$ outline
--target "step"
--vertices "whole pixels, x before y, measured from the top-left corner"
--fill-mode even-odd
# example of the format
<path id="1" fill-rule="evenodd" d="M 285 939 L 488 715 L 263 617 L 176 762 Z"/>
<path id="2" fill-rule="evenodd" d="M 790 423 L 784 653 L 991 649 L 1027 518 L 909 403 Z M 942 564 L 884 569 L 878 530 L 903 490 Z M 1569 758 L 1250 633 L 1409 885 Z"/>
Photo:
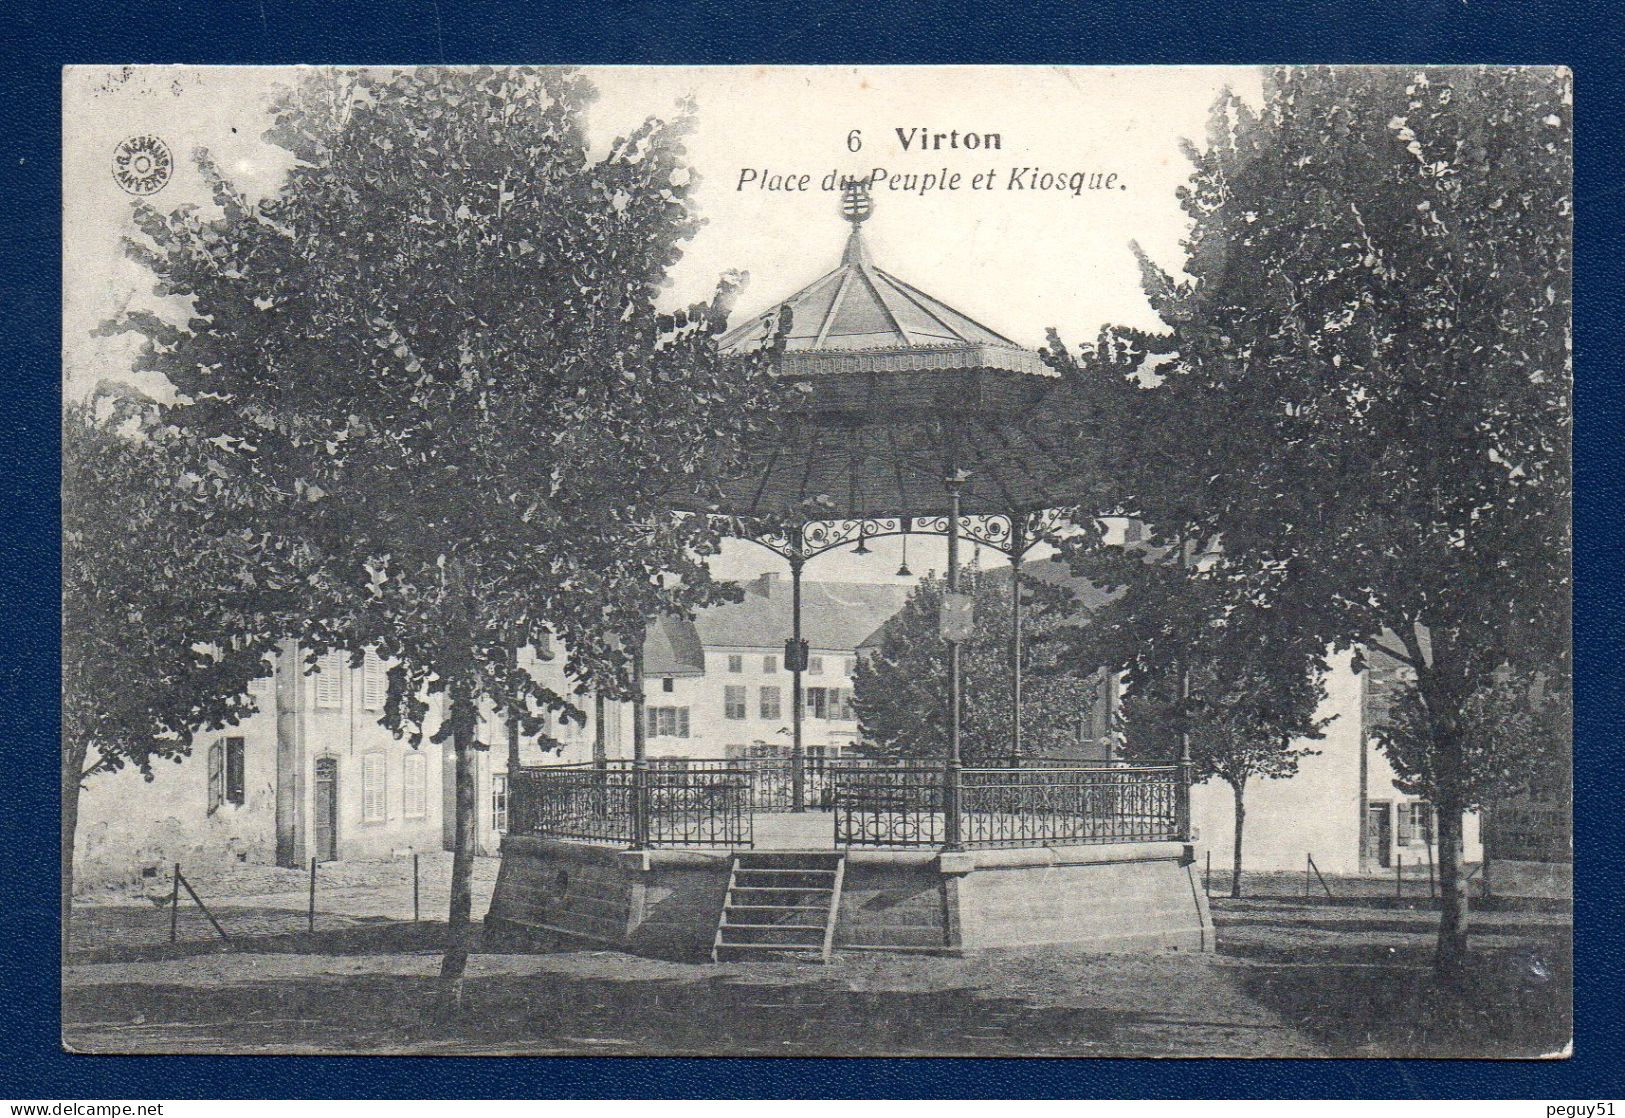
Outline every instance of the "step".
<path id="1" fill-rule="evenodd" d="M 736 944 L 790 946 L 798 945 L 821 947 L 824 938 L 823 929 L 809 926 L 747 925 L 724 925 L 721 929 L 722 935 L 719 942 L 726 945 Z"/>
<path id="2" fill-rule="evenodd" d="M 772 853 L 742 854 L 740 856 L 740 870 L 780 868 L 795 869 L 813 869 L 832 870 L 840 855 L 832 856 Z"/>
<path id="3" fill-rule="evenodd" d="M 722 943 L 715 946 L 714 955 L 718 961 L 724 961 L 730 958 L 751 957 L 763 958 L 772 957 L 809 957 L 815 960 L 820 959 L 821 954 L 819 946 L 805 946 L 750 944 L 732 944 Z"/>
<path id="4" fill-rule="evenodd" d="M 748 886 L 735 884 L 731 889 L 731 893 L 751 892 L 756 893 L 802 893 L 830 895 L 833 891 L 831 887 L 773 886 Z"/>
<path id="5" fill-rule="evenodd" d="M 770 956 L 811 956 L 828 963 L 845 865 L 844 854 L 813 852 L 736 852 L 713 944 L 713 960 Z"/>
<path id="6" fill-rule="evenodd" d="M 745 922 L 751 922 L 761 916 L 765 915 L 772 919 L 787 916 L 804 915 L 822 920 L 827 915 L 829 908 L 828 904 L 815 906 L 807 905 L 747 905 L 729 904 L 724 906 L 723 915 L 725 921 L 732 915 L 737 915 Z"/>

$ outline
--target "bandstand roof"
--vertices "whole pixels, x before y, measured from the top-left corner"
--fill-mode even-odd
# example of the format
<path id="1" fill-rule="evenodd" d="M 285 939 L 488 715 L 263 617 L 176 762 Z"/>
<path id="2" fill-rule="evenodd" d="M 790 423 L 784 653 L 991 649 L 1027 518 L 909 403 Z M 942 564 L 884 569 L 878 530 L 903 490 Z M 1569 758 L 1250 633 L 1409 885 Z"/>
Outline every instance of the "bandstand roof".
<path id="1" fill-rule="evenodd" d="M 800 386 L 776 432 L 751 450 L 747 468 L 732 476 L 711 478 L 722 498 L 704 508 L 745 517 L 801 516 L 805 518 L 941 517 L 949 508 L 944 478 L 955 469 L 966 474 L 960 510 L 966 515 L 1019 512 L 1077 504 L 1087 496 L 1086 482 L 1060 450 L 1064 442 L 1044 403 L 1061 380 L 1037 354 L 874 263 L 860 227 L 869 212 L 868 199 L 848 191 L 845 210 L 852 229 L 838 266 L 784 300 L 722 336 L 724 352 L 751 353 L 772 341 L 786 313 L 790 322 L 775 373 Z"/>

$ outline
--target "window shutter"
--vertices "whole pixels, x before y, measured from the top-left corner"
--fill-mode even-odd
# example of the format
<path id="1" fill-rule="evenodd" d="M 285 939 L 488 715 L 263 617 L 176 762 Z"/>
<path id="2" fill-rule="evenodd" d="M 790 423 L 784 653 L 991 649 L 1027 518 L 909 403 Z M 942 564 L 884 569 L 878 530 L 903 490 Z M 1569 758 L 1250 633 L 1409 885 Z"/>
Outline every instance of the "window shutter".
<path id="1" fill-rule="evenodd" d="M 212 813 L 222 805 L 224 787 L 223 782 L 223 746 L 217 741 L 209 747 L 207 758 L 207 812 Z"/>
<path id="2" fill-rule="evenodd" d="M 225 742 L 225 799 L 233 804 L 242 805 L 245 801 L 245 738 L 239 737 L 228 737 Z"/>
<path id="3" fill-rule="evenodd" d="M 1411 805 L 1406 802 L 1402 802 L 1397 805 L 1397 830 L 1396 839 L 1397 845 L 1404 846 L 1410 845 L 1412 834 L 1412 816 Z"/>
<path id="4" fill-rule="evenodd" d="M 689 738 L 689 710 L 686 706 L 682 708 L 677 708 L 677 736 L 684 738 Z"/>
<path id="5" fill-rule="evenodd" d="M 344 656 L 342 652 L 334 651 L 326 654 L 321 658 L 319 670 L 316 681 L 316 695 L 318 707 L 337 708 L 342 705 L 342 682 L 344 671 Z"/>
<path id="6" fill-rule="evenodd" d="M 387 695 L 387 677 L 383 662 L 375 653 L 370 650 L 365 653 L 363 672 L 363 701 L 366 710 L 377 711 L 382 709 Z"/>
<path id="7" fill-rule="evenodd" d="M 362 770 L 363 798 L 363 818 L 369 822 L 379 822 L 385 818 L 385 758 L 383 753 L 370 753 L 364 756 Z"/>
<path id="8" fill-rule="evenodd" d="M 420 818 L 426 815 L 426 758 L 422 753 L 414 750 L 405 756 L 403 766 L 403 815 L 413 818 Z"/>

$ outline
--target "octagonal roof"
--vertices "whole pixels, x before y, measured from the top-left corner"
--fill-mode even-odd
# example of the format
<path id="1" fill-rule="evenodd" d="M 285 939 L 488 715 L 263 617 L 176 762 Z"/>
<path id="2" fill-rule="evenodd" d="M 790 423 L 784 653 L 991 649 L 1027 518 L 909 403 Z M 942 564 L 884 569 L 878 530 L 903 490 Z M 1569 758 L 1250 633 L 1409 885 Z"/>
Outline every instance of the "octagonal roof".
<path id="1" fill-rule="evenodd" d="M 874 264 L 862 236 L 861 222 L 868 212 L 866 195 L 860 217 L 847 216 L 854 224 L 838 266 L 774 307 L 724 334 L 719 345 L 726 352 L 750 352 L 771 340 L 786 307 L 791 319 L 779 372 L 790 374 L 830 372 L 903 372 L 981 368 L 1046 376 L 1052 374 L 1037 354 Z"/>

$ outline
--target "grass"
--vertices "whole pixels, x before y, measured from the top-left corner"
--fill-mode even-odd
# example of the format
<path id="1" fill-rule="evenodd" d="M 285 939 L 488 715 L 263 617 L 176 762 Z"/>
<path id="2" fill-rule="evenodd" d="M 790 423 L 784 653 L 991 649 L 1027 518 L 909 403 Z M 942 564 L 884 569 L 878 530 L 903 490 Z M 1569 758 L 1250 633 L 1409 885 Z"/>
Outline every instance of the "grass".
<path id="1" fill-rule="evenodd" d="M 1475 967 L 1463 988 L 1441 989 L 1428 968 L 1436 916 L 1422 897 L 1407 905 L 1371 898 L 1304 902 L 1300 894 L 1214 900 L 1218 954 L 1093 955 L 1056 948 L 989 953 L 963 959 L 851 953 L 826 966 L 786 962 L 711 965 L 654 960 L 564 945 L 538 954 L 478 953 L 470 963 L 465 1015 L 448 1028 L 426 1028 L 443 927 L 374 918 L 305 932 L 274 930 L 225 950 L 205 940 L 128 949 L 64 971 L 64 1043 L 78 1052 L 336 1052 L 813 1055 L 1211 1056 L 1370 1056 L 1535 1057 L 1561 1051 L 1572 1032 L 1572 958 L 1567 915 L 1536 912 L 1475 913 Z"/>

